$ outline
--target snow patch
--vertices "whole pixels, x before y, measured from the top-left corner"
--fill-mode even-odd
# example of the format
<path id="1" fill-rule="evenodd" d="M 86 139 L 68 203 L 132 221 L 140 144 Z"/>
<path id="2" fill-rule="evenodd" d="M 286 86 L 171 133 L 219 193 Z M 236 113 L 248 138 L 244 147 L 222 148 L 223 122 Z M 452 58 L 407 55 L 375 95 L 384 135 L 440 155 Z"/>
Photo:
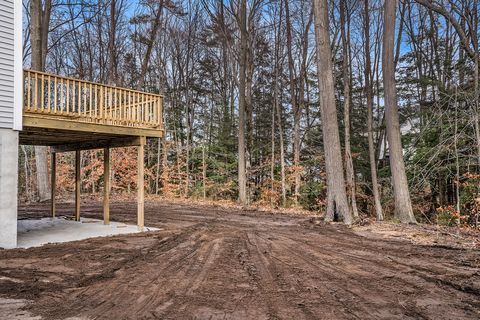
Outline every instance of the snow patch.
<path id="1" fill-rule="evenodd" d="M 141 232 L 137 226 L 118 222 L 112 222 L 108 225 L 104 225 L 102 220 L 86 218 L 81 218 L 80 222 L 75 221 L 62 217 L 54 217 L 56 218 L 27 219 L 18 221 L 18 233 L 17 246 L 21 248 L 38 247 L 50 243 L 58 243 L 81 240 L 96 237 L 103 237 L 124 234 L 128 234 Z M 143 231 L 155 231 L 160 229 L 155 228 L 145 227 Z"/>

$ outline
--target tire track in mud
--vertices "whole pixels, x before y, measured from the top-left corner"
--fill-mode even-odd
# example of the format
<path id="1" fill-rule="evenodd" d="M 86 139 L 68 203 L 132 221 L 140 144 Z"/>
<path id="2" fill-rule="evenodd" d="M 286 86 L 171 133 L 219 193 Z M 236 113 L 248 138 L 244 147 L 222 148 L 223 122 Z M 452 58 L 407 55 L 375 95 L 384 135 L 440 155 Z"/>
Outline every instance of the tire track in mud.
<path id="1" fill-rule="evenodd" d="M 366 271 L 373 267 L 381 266 L 386 270 L 393 268 L 400 272 L 405 272 L 409 268 L 408 270 L 424 270 L 434 276 L 452 274 L 468 279 L 473 276 L 479 276 L 478 269 L 467 264 L 459 265 L 455 263 L 455 257 L 451 257 L 450 259 L 440 256 L 445 262 L 433 264 L 424 267 L 418 263 L 419 262 L 425 264 L 425 261 L 430 261 L 423 253 L 419 258 L 419 254 L 410 249 L 404 253 L 409 258 L 406 259 L 399 254 L 402 250 L 399 252 L 392 248 L 385 252 L 382 247 L 380 248 L 372 246 L 365 246 L 364 242 L 361 243 L 361 248 L 357 245 L 349 244 L 348 241 L 342 243 L 342 250 L 335 250 L 328 246 L 317 247 L 311 244 L 313 241 L 301 241 L 297 239 L 294 240 L 291 236 L 283 235 L 285 239 L 302 242 L 307 247 L 319 254 L 327 253 L 332 256 L 344 257 L 344 260 L 354 261 Z M 402 266 L 393 264 L 391 262 L 399 259 L 417 262 L 416 264 L 408 263 L 404 262 Z M 440 282 L 443 278 L 437 278 Z M 398 246 L 398 241 L 394 243 Z"/>
<path id="2" fill-rule="evenodd" d="M 179 265 L 196 250 L 196 246 L 189 247 L 186 243 L 193 243 L 195 239 L 201 236 L 203 229 L 198 226 L 187 228 L 182 233 L 159 239 L 152 245 L 141 250 L 130 250 L 131 254 L 110 266 L 99 274 L 91 276 L 86 279 L 80 278 L 76 284 L 70 287 L 74 288 L 73 294 L 64 294 L 54 300 L 62 300 L 61 304 L 45 302 L 46 309 L 55 311 L 56 307 L 63 311 L 65 315 L 75 316 L 84 310 L 86 304 L 89 308 L 88 314 L 101 318 L 97 314 L 104 315 L 112 314 L 120 305 L 130 304 L 132 295 L 132 286 L 142 286 L 147 289 L 152 281 L 152 277 L 157 278 L 167 269 L 171 269 Z M 144 270 L 149 261 L 155 260 L 153 273 L 149 273 Z M 164 261 L 171 263 L 159 268 L 156 260 L 170 254 Z M 184 245 L 185 252 L 176 252 L 180 243 Z M 77 302 L 82 301 L 83 305 Z"/>
<path id="3" fill-rule="evenodd" d="M 164 318 L 171 314 L 172 310 L 178 308 L 181 300 L 194 293 L 204 280 L 210 267 L 218 257 L 221 240 L 215 239 L 210 242 L 202 238 L 208 231 L 204 228 L 200 228 L 182 239 L 176 238 L 167 249 L 150 256 L 145 262 L 137 264 L 133 267 L 122 270 L 122 274 L 116 276 L 116 281 L 120 284 L 108 290 L 113 290 L 113 295 L 109 299 L 120 303 L 135 295 L 140 297 L 128 303 L 128 307 L 135 316 L 130 317 L 134 319 L 140 316 L 144 316 L 148 318 Z M 101 307 L 92 309 L 88 314 L 94 315 L 103 314 L 109 314 L 104 319 L 108 319 L 116 312 L 117 302 Z M 106 295 L 102 287 L 98 292 L 93 293 L 92 297 Z M 83 295 L 91 295 L 91 290 L 87 290 Z"/>
<path id="4" fill-rule="evenodd" d="M 243 238 L 243 250 L 238 254 L 242 264 L 245 268 L 255 286 L 260 290 L 259 294 L 265 299 L 265 306 L 269 320 L 270 319 L 288 318 L 293 319 L 302 319 L 306 317 L 303 311 L 290 305 L 288 299 L 289 297 L 285 296 L 285 292 L 281 292 L 281 285 L 278 284 L 278 273 L 274 262 L 265 255 L 271 250 L 258 242 L 259 238 L 257 234 L 253 232 L 245 232 Z"/>
<path id="5" fill-rule="evenodd" d="M 374 250 L 367 251 L 365 247 L 361 252 L 362 255 L 351 253 L 348 250 L 336 251 L 327 247 L 322 247 L 321 250 L 317 247 L 305 242 L 305 245 L 316 255 L 328 253 L 330 255 L 335 255 L 341 257 L 345 257 L 345 260 L 357 262 L 357 265 L 361 265 L 363 269 L 375 268 L 382 267 L 382 271 L 394 268 L 397 272 L 406 273 L 416 273 L 425 280 L 436 282 L 445 280 L 444 276 L 451 274 L 467 279 L 475 276 L 480 278 L 479 269 L 465 266 L 456 267 L 451 261 L 445 265 L 439 263 L 432 265 L 425 266 L 424 259 L 419 260 L 415 254 L 410 254 L 408 261 L 414 261 L 417 263 L 400 262 L 395 255 L 388 252 L 385 256 L 381 256 L 375 253 Z M 467 290 L 473 293 L 479 294 L 480 290 L 476 287 L 468 286 L 463 291 Z M 462 291 L 456 284 L 449 281 L 456 290 Z M 407 283 L 415 287 L 415 283 L 411 281 Z M 285 237 L 285 238 L 295 242 L 294 238 Z M 358 251 L 358 248 L 354 248 L 354 251 Z"/>
<path id="6" fill-rule="evenodd" d="M 220 247 L 222 243 L 222 239 L 216 238 L 210 242 L 204 243 L 196 253 L 194 260 L 189 262 L 184 268 L 173 277 L 174 281 L 167 280 L 167 287 L 175 288 L 167 293 L 168 301 L 162 301 L 162 304 L 156 308 L 153 314 L 161 318 L 169 316 L 174 316 L 174 308 L 184 308 L 191 298 L 203 283 L 216 260 L 219 256 L 220 252 Z M 173 306 L 176 303 L 181 305 Z"/>
<path id="7" fill-rule="evenodd" d="M 313 267 L 319 265 L 335 278 L 339 290 L 351 295 L 361 301 L 365 295 L 372 296 L 372 292 L 378 291 L 378 284 L 374 281 L 368 281 L 368 277 L 372 280 L 381 275 L 383 279 L 390 279 L 393 281 L 382 281 L 381 291 L 385 294 L 375 296 L 376 303 L 383 301 L 384 305 L 388 303 L 384 298 L 386 296 L 393 300 L 398 297 L 390 295 L 398 291 L 398 282 L 401 283 L 403 291 L 407 290 L 413 292 L 428 294 L 432 290 L 436 290 L 441 294 L 445 294 L 445 290 L 439 290 L 438 286 L 431 286 L 432 283 L 436 285 L 436 280 L 441 280 L 436 276 L 426 277 L 416 273 L 420 272 L 408 264 L 399 266 L 391 263 L 393 260 L 388 256 L 385 258 L 372 254 L 372 260 L 368 259 L 351 254 L 344 250 L 339 251 L 331 249 L 325 246 L 319 248 L 307 243 L 304 247 L 303 253 L 312 258 L 306 258 L 302 255 L 299 255 L 293 248 L 298 246 L 298 241 L 288 237 L 283 237 L 291 244 L 288 246 L 282 246 L 283 250 L 287 250 Z M 399 300 L 399 304 L 404 309 L 408 309 L 408 313 L 415 318 L 428 318 L 423 312 L 415 307 L 415 303 L 410 298 L 408 292 L 406 292 L 407 299 L 404 306 Z M 371 276 L 367 274 L 367 279 L 361 279 L 366 277 L 365 272 L 359 273 L 352 266 L 352 261 L 361 263 L 362 268 L 372 272 Z M 471 315 L 478 315 L 478 311 L 466 305 L 466 309 Z M 341 267 L 338 263 L 338 257 L 343 257 L 344 267 Z M 349 289 L 348 283 L 355 283 L 355 292 Z M 456 290 L 450 293 L 452 298 L 459 294 Z M 350 275 L 346 278 L 337 276 L 343 274 Z M 425 288 L 425 279 L 430 288 Z M 339 286 L 340 283 L 345 283 L 345 287 Z M 415 277 L 410 276 L 411 272 L 415 273 Z M 392 270 L 397 272 L 392 275 Z M 474 299 L 470 303 L 475 304 Z M 361 305 L 368 305 L 368 303 L 364 303 Z M 369 310 L 362 310 L 363 313 Z M 365 267 L 365 263 L 370 264 Z M 372 308 L 373 312 L 377 308 Z M 336 257 L 334 260 L 330 257 Z M 329 261 L 324 263 L 321 261 Z"/>
<path id="8" fill-rule="evenodd" d="M 360 295 L 356 294 L 349 290 L 342 287 L 342 285 L 337 285 L 340 283 L 347 287 L 353 282 L 358 282 L 352 277 L 341 276 L 346 272 L 335 266 L 335 262 L 331 258 L 323 259 L 318 259 L 310 256 L 302 250 L 298 250 L 300 243 L 293 243 L 289 245 L 278 242 L 273 243 L 277 253 L 282 256 L 283 263 L 292 266 L 296 266 L 307 274 L 307 277 L 299 277 L 298 273 L 292 267 L 291 272 L 298 282 L 305 284 L 309 282 L 314 285 L 314 289 L 325 302 L 322 306 L 324 313 L 325 309 L 336 310 L 321 319 L 330 319 L 334 318 L 339 319 L 341 314 L 344 318 L 358 318 L 355 312 L 353 312 L 349 309 L 356 308 L 357 303 L 362 300 Z M 312 314 L 319 314 L 320 310 L 312 310 Z M 330 285 L 337 284 L 335 287 Z M 286 256 L 285 252 L 289 253 Z M 299 263 L 302 260 L 303 264 Z"/>
<path id="9" fill-rule="evenodd" d="M 88 240 L 46 249 L 38 248 L 25 252 L 3 254 L 4 259 L 29 258 L 29 267 L 18 269 L 5 263 L 0 271 L 13 279 L 28 281 L 29 274 L 39 277 L 41 281 L 52 277 L 47 267 L 59 263 L 72 270 L 70 274 L 59 276 L 57 293 L 47 289 L 36 296 L 29 310 L 48 319 L 64 319 L 71 316 L 88 317 L 94 319 L 344 319 L 451 319 L 454 314 L 456 318 L 479 319 L 480 305 L 475 303 L 480 297 L 477 291 L 479 253 L 474 251 L 454 250 L 413 245 L 407 241 L 379 240 L 357 235 L 343 226 L 329 225 L 313 226 L 308 220 L 282 216 L 259 216 L 238 210 L 226 213 L 216 208 L 161 204 L 151 204 L 146 207 L 147 222 L 163 230 L 152 233 L 117 237 L 109 239 Z M 134 221 L 135 216 L 125 213 L 135 205 L 112 207 L 113 216 L 124 221 Z M 12 286 L 7 290 L 21 299 L 26 294 Z M 89 215 L 97 215 L 102 205 L 88 207 Z M 473 279 L 471 287 L 457 287 L 467 283 L 469 276 Z M 442 279 L 451 283 L 442 283 Z"/>

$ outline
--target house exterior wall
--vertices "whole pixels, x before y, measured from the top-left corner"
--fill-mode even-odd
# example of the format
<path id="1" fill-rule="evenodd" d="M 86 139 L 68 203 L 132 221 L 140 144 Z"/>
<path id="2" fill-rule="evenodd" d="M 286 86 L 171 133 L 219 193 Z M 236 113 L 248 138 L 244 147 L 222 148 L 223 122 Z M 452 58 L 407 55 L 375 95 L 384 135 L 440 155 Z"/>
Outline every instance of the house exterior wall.
<path id="1" fill-rule="evenodd" d="M 18 161 L 18 132 L 10 129 L 0 128 L 0 248 L 12 248 L 16 247 L 17 241 L 17 201 Z"/>
<path id="2" fill-rule="evenodd" d="M 1 0 L 0 5 L 0 248 L 11 248 L 16 247 L 17 239 L 17 213 L 18 157 L 18 131 L 22 129 L 23 87 L 22 62 L 22 0 Z"/>

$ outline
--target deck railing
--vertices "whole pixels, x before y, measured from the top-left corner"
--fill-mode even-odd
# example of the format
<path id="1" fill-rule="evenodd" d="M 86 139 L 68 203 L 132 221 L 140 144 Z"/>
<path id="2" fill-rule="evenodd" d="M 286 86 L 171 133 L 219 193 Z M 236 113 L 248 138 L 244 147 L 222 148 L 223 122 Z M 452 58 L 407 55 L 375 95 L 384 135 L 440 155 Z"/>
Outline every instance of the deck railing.
<path id="1" fill-rule="evenodd" d="M 163 96 L 159 95 L 81 80 L 30 70 L 24 70 L 24 114 L 53 118 L 59 118 L 70 121 L 122 126 L 151 129 L 162 129 Z"/>

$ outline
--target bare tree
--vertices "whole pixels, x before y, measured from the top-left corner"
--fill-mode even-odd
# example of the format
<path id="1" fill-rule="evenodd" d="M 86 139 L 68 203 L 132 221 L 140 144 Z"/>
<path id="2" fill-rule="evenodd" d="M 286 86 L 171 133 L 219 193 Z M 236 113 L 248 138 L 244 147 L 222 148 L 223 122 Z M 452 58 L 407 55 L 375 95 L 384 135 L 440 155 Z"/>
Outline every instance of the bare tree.
<path id="1" fill-rule="evenodd" d="M 404 223 L 416 223 L 412 208 L 409 191 L 403 156 L 396 90 L 394 52 L 394 42 L 396 10 L 396 0 L 386 0 L 384 8 L 384 28 L 383 51 L 382 63 L 384 90 L 385 94 L 385 111 L 387 138 L 389 147 L 390 165 L 392 176 L 392 182 L 394 191 L 395 209 L 395 217 Z"/>
<path id="2" fill-rule="evenodd" d="M 351 98 L 350 89 L 351 77 L 350 64 L 351 66 L 350 49 L 349 22 L 346 21 L 346 7 L 345 0 L 340 0 L 340 15 L 342 47 L 343 63 L 342 62 L 343 74 L 344 96 L 344 133 L 345 151 L 344 151 L 347 194 L 349 200 L 349 204 L 351 205 L 354 217 L 358 217 L 358 211 L 356 201 L 355 179 L 354 174 L 353 161 L 351 151 L 351 140 L 350 129 L 351 125 L 350 118 L 350 102 Z M 348 32 L 344 29 L 348 28 Z"/>
<path id="3" fill-rule="evenodd" d="M 274 84 L 274 111 L 276 115 L 276 121 L 278 126 L 279 136 L 280 162 L 281 168 L 281 183 L 282 205 L 286 206 L 286 187 L 285 164 L 284 134 L 282 119 L 282 106 L 280 95 L 280 54 L 281 42 L 282 18 L 283 1 L 280 0 L 280 6 L 278 24 L 275 18 L 276 27 L 274 48 L 275 54 L 274 61 L 274 76 L 273 80 Z M 290 79 L 292 82 L 290 86 L 293 88 L 293 71 L 290 65 L 293 61 L 291 61 L 291 33 L 289 37 L 289 21 L 288 17 L 289 13 L 288 6 L 288 0 L 285 3 L 287 30 L 287 38 L 290 38 L 287 42 L 290 42 L 289 53 L 289 61 Z M 294 90 L 292 88 L 292 94 L 294 94 Z M 292 101 L 296 100 L 292 96 Z"/>
<path id="4" fill-rule="evenodd" d="M 247 201 L 246 178 L 246 159 L 245 154 L 246 150 L 245 141 L 245 113 L 246 99 L 245 101 L 246 93 L 246 69 L 248 45 L 247 20 L 247 5 L 246 0 L 241 0 L 240 3 L 239 17 L 240 33 L 240 60 L 239 91 L 239 113 L 238 136 L 238 178 L 239 202 L 243 205 L 245 205 Z"/>
<path id="5" fill-rule="evenodd" d="M 328 7 L 327 0 L 315 0 L 314 3 L 317 62 L 317 70 L 319 87 L 320 103 L 322 122 L 322 128 L 325 156 L 325 162 L 327 178 L 327 210 L 325 219 L 328 221 L 334 220 L 338 217 L 343 219 L 344 223 L 348 224 L 352 224 L 352 215 L 350 211 L 347 199 L 341 151 L 337 117 L 335 104 L 334 87 L 329 30 Z"/>
<path id="6" fill-rule="evenodd" d="M 364 78 L 365 76 L 365 90 L 367 109 L 367 123 L 368 143 L 369 157 L 371 176 L 372 190 L 376 216 L 377 221 L 383 221 L 383 216 L 378 184 L 376 160 L 375 151 L 373 125 L 373 75 L 371 70 L 370 33 L 369 0 L 364 0 L 364 35 L 365 41 L 364 45 L 365 59 Z"/>

